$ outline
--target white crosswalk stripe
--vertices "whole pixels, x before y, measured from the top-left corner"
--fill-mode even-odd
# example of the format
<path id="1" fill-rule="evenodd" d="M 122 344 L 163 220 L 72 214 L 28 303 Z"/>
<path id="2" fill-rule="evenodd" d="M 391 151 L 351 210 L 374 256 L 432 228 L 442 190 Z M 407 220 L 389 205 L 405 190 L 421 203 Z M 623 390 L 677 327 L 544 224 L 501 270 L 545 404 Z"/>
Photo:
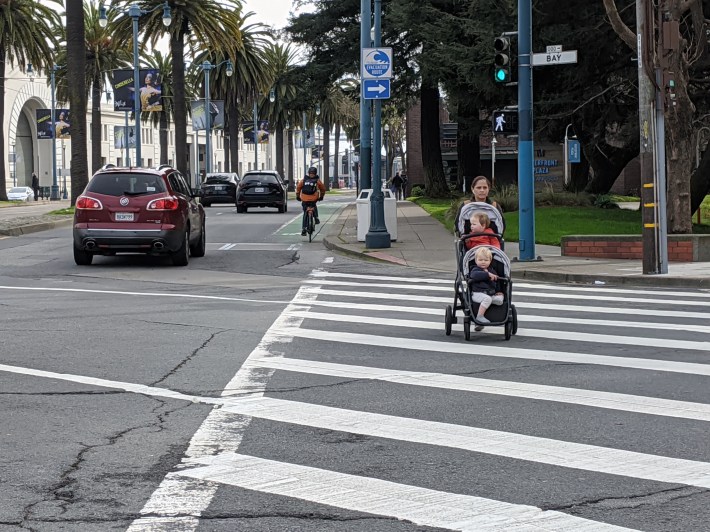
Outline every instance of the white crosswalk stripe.
<path id="1" fill-rule="evenodd" d="M 353 383 L 379 383 L 377 390 L 388 390 L 381 405 L 390 404 L 404 387 L 418 390 L 419 395 L 435 390 L 468 398 L 478 394 L 505 400 L 529 401 L 552 408 L 586 408 L 598 415 L 634 416 L 635 423 L 652 424 L 662 419 L 698 425 L 710 422 L 710 401 L 682 400 L 629 381 L 629 392 L 604 390 L 605 382 L 594 383 L 595 371 L 617 369 L 658 383 L 667 378 L 710 378 L 709 294 L 696 291 L 668 300 L 663 291 L 520 283 L 513 291 L 521 327 L 512 342 L 501 342 L 502 327 L 489 327 L 469 343 L 461 335 L 461 311 L 452 338 L 444 336 L 443 309 L 453 302 L 453 280 L 355 274 L 314 270 L 224 391 L 219 404 L 195 437 L 180 468 L 166 478 L 129 530 L 196 530 L 202 513 L 222 485 L 447 529 L 485 531 L 532 530 L 630 530 L 609 511 L 591 519 L 563 510 L 549 510 L 516 501 L 420 487 L 394 477 L 389 480 L 254 455 L 241 447 L 242 436 L 250 430 L 250 419 L 381 439 L 394 446 L 412 444 L 479 455 L 614 478 L 615 482 L 640 481 L 679 486 L 710 488 L 710 452 L 698 452 L 698 459 L 682 445 L 653 452 L 577 439 L 574 433 L 549 437 L 501 429 L 319 403 L 318 386 L 308 393 L 312 401 L 269 395 L 269 383 L 276 373 L 293 379 L 325 377 Z M 483 361 L 517 360 L 535 364 L 553 363 L 589 369 L 589 377 L 566 385 L 486 378 L 420 369 L 424 360 L 429 368 L 447 357 L 463 357 Z M 380 354 L 360 365 L 352 362 L 360 351 Z M 313 346 L 313 354 L 305 359 L 294 343 Z M 575 300 L 577 304 L 556 304 L 557 300 Z M 663 515 L 672 528 L 672 516 Z M 571 419 L 581 411 L 564 414 Z"/>

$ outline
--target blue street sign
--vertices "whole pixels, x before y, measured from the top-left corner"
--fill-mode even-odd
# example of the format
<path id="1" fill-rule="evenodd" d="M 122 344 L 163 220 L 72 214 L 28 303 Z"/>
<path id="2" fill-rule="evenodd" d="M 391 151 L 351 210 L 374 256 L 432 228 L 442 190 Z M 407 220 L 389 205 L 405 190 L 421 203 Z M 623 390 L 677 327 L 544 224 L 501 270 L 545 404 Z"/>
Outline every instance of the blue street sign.
<path id="1" fill-rule="evenodd" d="M 568 139 L 568 161 L 571 163 L 581 163 L 580 144 L 578 140 Z"/>
<path id="2" fill-rule="evenodd" d="M 363 95 L 365 99 L 390 99 L 390 80 L 388 79 L 375 80 L 371 79 L 363 79 Z"/>

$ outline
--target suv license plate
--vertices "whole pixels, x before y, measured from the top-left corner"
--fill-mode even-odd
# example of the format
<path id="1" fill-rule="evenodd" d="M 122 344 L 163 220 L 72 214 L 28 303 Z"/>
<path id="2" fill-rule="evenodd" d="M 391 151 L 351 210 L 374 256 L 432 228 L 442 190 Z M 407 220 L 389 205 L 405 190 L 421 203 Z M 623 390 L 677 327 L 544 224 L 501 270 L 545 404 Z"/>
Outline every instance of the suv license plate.
<path id="1" fill-rule="evenodd" d="M 133 221 L 134 219 L 134 213 L 115 213 L 115 220 L 118 221 Z"/>
<path id="2" fill-rule="evenodd" d="M 254 192 L 261 193 L 265 192 L 265 191 L 264 187 L 256 187 L 254 190 Z"/>

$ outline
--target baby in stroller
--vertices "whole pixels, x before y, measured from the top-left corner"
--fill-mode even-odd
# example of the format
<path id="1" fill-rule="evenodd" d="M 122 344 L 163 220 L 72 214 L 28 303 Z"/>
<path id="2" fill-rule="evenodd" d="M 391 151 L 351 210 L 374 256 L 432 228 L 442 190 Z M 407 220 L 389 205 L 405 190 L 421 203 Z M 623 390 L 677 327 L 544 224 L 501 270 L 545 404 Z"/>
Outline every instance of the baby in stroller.
<path id="1" fill-rule="evenodd" d="M 475 265 L 469 270 L 468 277 L 472 301 L 479 304 L 476 320 L 477 324 L 474 329 L 476 331 L 481 331 L 490 321 L 484 316 L 491 304 L 499 306 L 504 304 L 504 296 L 498 274 L 492 269 L 491 264 L 493 259 L 491 250 L 487 247 L 481 246 L 475 250 Z"/>

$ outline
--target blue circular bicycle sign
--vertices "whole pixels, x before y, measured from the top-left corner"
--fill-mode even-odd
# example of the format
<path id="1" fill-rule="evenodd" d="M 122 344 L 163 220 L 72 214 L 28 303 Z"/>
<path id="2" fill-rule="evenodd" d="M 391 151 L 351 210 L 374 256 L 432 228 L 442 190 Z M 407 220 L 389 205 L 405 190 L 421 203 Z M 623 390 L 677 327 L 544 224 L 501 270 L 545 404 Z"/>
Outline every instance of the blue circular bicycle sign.
<path id="1" fill-rule="evenodd" d="M 362 77 L 366 79 L 388 79 L 392 77 L 392 48 L 364 48 L 362 55 Z"/>

